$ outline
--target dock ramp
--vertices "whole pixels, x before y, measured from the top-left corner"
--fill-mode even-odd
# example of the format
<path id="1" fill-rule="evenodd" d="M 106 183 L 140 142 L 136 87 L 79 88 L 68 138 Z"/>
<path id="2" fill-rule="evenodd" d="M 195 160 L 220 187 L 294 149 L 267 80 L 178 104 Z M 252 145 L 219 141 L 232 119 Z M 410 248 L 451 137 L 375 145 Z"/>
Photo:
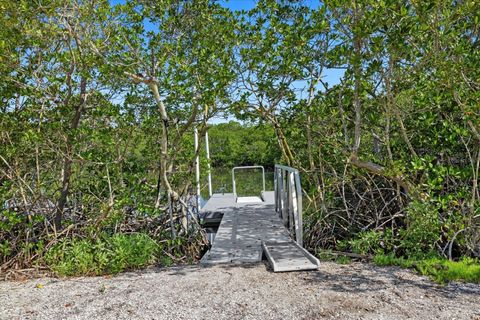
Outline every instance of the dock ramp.
<path id="1" fill-rule="evenodd" d="M 302 247 L 298 245 L 295 241 L 291 240 L 286 242 L 262 242 L 263 251 L 274 272 L 298 271 L 307 270 L 314 270 L 318 268 L 320 263 L 319 260 Z"/>
<path id="2" fill-rule="evenodd" d="M 201 264 L 242 263 L 260 262 L 265 255 L 272 266 L 274 272 L 309 270 L 318 269 L 319 261 L 301 246 L 303 238 L 301 212 L 301 191 L 299 187 L 298 171 L 289 167 L 275 166 L 275 191 L 266 191 L 264 186 L 260 197 L 238 197 L 236 193 L 234 173 L 233 178 L 234 193 L 220 194 L 213 194 L 201 211 L 201 216 L 207 217 L 214 212 L 223 214 L 211 248 L 201 259 Z M 286 174 L 287 170 L 291 170 L 290 174 Z M 292 235 L 296 237 L 292 241 Z"/>

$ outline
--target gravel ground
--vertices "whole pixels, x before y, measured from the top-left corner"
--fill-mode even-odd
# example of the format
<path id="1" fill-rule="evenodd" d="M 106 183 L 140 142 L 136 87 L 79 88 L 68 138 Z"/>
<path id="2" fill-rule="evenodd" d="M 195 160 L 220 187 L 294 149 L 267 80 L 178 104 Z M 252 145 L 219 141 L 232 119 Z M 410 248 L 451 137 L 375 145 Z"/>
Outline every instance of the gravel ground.
<path id="1" fill-rule="evenodd" d="M 0 282 L 0 319 L 324 319 L 469 319 L 480 320 L 480 285 L 453 283 L 443 287 L 411 272 L 394 267 L 383 268 L 361 263 L 345 265 L 323 262 L 319 270 L 310 272 L 272 273 L 264 264 L 233 266 L 217 266 L 213 267 L 185 266 L 124 273 L 114 277 L 94 277 L 65 279 L 45 278 L 29 280 L 24 282 Z"/>

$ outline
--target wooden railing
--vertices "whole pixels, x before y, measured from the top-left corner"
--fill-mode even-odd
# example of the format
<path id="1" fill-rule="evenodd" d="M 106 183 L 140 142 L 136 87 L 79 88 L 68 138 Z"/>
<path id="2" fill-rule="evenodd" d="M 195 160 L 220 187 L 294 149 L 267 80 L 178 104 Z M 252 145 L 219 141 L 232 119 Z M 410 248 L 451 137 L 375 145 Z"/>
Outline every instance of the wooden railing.
<path id="1" fill-rule="evenodd" d="M 286 228 L 292 233 L 294 233 L 296 242 L 301 246 L 303 246 L 303 233 L 302 210 L 302 190 L 301 188 L 299 171 L 297 169 L 281 165 L 275 165 L 274 178 L 275 202 L 275 210 L 283 221 Z"/>

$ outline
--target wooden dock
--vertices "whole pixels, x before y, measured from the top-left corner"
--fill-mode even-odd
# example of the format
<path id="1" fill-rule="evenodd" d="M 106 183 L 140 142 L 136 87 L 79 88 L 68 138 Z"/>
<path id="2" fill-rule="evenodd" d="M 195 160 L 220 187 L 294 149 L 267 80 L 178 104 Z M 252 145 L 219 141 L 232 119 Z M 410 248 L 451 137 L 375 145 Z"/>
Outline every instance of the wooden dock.
<path id="1" fill-rule="evenodd" d="M 262 197 L 235 197 L 233 193 L 221 194 L 213 194 L 201 211 L 203 213 L 223 212 L 223 217 L 211 248 L 201 260 L 202 264 L 237 263 L 260 262 L 264 253 L 275 271 L 309 270 L 318 268 L 319 261 L 292 240 L 284 223 L 275 210 L 275 196 L 273 191 L 262 192 Z"/>

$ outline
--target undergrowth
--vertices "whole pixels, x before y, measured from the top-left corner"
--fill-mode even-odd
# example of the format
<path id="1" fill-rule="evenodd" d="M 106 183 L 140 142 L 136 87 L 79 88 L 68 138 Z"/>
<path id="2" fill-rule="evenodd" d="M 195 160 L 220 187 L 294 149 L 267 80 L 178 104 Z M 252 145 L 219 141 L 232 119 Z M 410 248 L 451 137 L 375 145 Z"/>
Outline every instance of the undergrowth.
<path id="1" fill-rule="evenodd" d="M 378 254 L 374 258 L 375 265 L 384 266 L 389 266 L 393 265 L 402 267 L 403 268 L 413 268 L 423 275 L 428 276 L 433 280 L 438 283 L 444 284 L 450 281 L 463 281 L 475 283 L 480 283 L 480 260 L 465 257 L 457 261 L 450 260 L 436 256 L 428 257 L 417 259 L 398 257 L 396 257 L 392 254 Z"/>
<path id="2" fill-rule="evenodd" d="M 407 268 L 414 269 L 423 275 L 428 276 L 437 283 L 444 284 L 450 281 L 463 281 L 475 283 L 480 283 L 480 259 L 466 256 L 458 256 L 454 259 L 450 260 L 440 255 L 434 248 L 433 244 L 437 242 L 439 237 L 438 226 L 429 222 L 425 223 L 426 216 L 431 217 L 423 211 L 423 215 L 418 214 L 418 210 L 411 210 L 412 214 L 409 218 L 410 224 L 408 228 L 400 228 L 396 236 L 390 229 L 378 231 L 372 230 L 359 232 L 353 239 L 346 239 L 337 243 L 337 248 L 343 251 L 350 251 L 360 255 L 373 256 L 374 263 L 380 266 L 389 266 L 393 265 Z M 433 220 L 428 217 L 428 221 Z"/>
<path id="3" fill-rule="evenodd" d="M 48 250 L 45 256 L 45 262 L 55 273 L 61 276 L 96 275 L 107 274 L 115 274 L 125 270 L 135 269 L 145 267 L 159 261 L 160 246 L 146 234 L 138 233 L 136 234 L 126 234 L 102 235 L 96 239 L 67 239 L 57 244 Z"/>

